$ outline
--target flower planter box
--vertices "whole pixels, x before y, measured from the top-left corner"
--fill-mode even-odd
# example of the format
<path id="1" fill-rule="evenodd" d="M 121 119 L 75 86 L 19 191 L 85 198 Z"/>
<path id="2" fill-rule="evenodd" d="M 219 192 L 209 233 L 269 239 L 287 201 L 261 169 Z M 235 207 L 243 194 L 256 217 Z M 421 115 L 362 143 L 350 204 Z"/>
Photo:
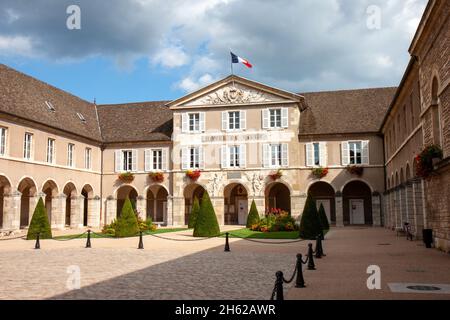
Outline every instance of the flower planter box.
<path id="1" fill-rule="evenodd" d="M 314 177 L 318 179 L 320 179 L 324 177 L 328 174 L 329 170 L 330 169 L 326 168 L 319 167 L 317 168 L 313 168 L 311 172 Z"/>
<path id="2" fill-rule="evenodd" d="M 158 183 L 162 183 L 164 180 L 164 174 L 161 172 L 152 172 L 148 174 L 150 175 L 149 176 L 152 181 Z"/>
<path id="3" fill-rule="evenodd" d="M 271 180 L 277 180 L 281 178 L 283 174 L 281 170 L 277 170 L 276 172 L 273 172 L 268 175 L 269 176 Z"/>
<path id="4" fill-rule="evenodd" d="M 198 170 L 188 170 L 187 172 L 186 170 L 186 175 L 190 180 L 194 181 L 194 182 L 198 180 L 201 174 L 202 173 Z"/>
<path id="5" fill-rule="evenodd" d="M 135 179 L 134 174 L 133 174 L 129 172 L 125 172 L 127 173 L 122 173 L 118 175 L 118 179 L 121 181 L 125 183 L 130 183 Z"/>
<path id="6" fill-rule="evenodd" d="M 363 176 L 362 175 L 364 171 L 364 168 L 360 166 L 347 166 L 347 171 L 351 174 L 359 176 Z"/>
<path id="7" fill-rule="evenodd" d="M 416 167 L 416 175 L 425 179 L 429 177 L 433 173 L 434 167 L 437 163 L 441 161 L 443 154 L 442 149 L 437 145 L 430 145 L 425 147 L 423 151 L 415 157 Z"/>

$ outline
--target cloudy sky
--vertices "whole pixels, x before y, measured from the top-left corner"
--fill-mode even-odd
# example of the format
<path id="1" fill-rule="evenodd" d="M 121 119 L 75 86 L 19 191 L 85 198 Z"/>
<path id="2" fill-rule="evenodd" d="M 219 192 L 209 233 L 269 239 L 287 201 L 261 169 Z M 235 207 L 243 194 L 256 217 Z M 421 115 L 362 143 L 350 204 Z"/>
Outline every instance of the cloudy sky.
<path id="1" fill-rule="evenodd" d="M 407 50 L 428 0 L 144 0 L 88 0 L 84 1 L 48 0 L 1 0 L 0 5 L 0 62 L 10 66 L 91 101 L 95 98 L 100 103 L 173 99 L 230 74 L 230 48 L 238 55 L 247 59 L 255 66 L 251 69 L 236 64 L 234 70 L 238 75 L 294 92 L 302 92 L 398 85 L 409 58 Z M 70 15 L 65 12 L 70 5 L 78 5 L 81 11 L 81 29 L 68 30 L 66 23 Z"/>

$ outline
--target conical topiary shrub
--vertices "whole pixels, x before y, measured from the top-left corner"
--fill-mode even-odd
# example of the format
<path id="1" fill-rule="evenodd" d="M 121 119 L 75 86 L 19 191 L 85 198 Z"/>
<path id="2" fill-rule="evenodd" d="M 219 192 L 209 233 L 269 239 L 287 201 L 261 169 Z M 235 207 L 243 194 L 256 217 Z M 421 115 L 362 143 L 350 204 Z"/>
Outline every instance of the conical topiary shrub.
<path id="1" fill-rule="evenodd" d="M 327 216 L 326 215 L 325 210 L 323 206 L 323 204 L 320 204 L 319 210 L 318 215 L 319 213 L 319 218 L 321 225 L 322 230 L 329 230 L 330 228 Z"/>
<path id="2" fill-rule="evenodd" d="M 40 235 L 40 239 L 52 239 L 52 234 L 51 229 L 46 210 L 42 197 L 40 197 L 37 204 L 32 217 L 28 230 L 27 236 L 27 240 L 36 239 L 38 232 Z"/>
<path id="3" fill-rule="evenodd" d="M 303 212 L 302 216 L 299 230 L 299 234 L 302 239 L 315 239 L 322 231 L 321 224 L 317 210 L 316 205 L 314 200 L 310 194 L 308 195 Z"/>
<path id="4" fill-rule="evenodd" d="M 115 233 L 115 237 L 124 237 L 135 236 L 139 231 L 138 223 L 135 212 L 133 209 L 130 199 L 127 197 L 122 208 L 121 214 L 117 221 Z"/>
<path id="5" fill-rule="evenodd" d="M 211 237 L 220 235 L 220 230 L 216 215 L 210 199 L 208 193 L 204 192 L 195 226 L 193 234 L 194 237 Z"/>
<path id="6" fill-rule="evenodd" d="M 251 206 L 247 219 L 246 227 L 250 229 L 252 225 L 257 224 L 260 222 L 260 217 L 254 200 L 253 199 Z"/>
<path id="7" fill-rule="evenodd" d="M 197 197 L 194 197 L 194 201 L 193 203 L 191 212 L 189 216 L 188 228 L 195 228 L 196 223 L 198 215 L 200 210 L 200 206 L 199 201 Z"/>

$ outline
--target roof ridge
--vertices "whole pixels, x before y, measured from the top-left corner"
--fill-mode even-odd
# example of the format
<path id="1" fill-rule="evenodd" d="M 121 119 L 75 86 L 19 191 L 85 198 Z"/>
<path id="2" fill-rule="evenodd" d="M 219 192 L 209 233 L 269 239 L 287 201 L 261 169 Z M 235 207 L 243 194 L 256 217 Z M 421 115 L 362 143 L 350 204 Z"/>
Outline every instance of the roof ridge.
<path id="1" fill-rule="evenodd" d="M 364 88 L 350 89 L 330 90 L 317 91 L 303 92 L 299 93 L 299 94 L 303 94 L 322 93 L 332 93 L 358 91 L 380 90 L 385 89 L 396 89 L 399 87 L 397 86 L 387 86 L 383 87 L 378 87 Z"/>
<path id="2" fill-rule="evenodd" d="M 152 101 L 145 101 L 131 102 L 119 103 L 103 104 L 99 104 L 97 105 L 98 107 L 111 106 L 131 105 L 139 104 L 152 103 L 166 103 L 174 100 L 154 100 Z"/>

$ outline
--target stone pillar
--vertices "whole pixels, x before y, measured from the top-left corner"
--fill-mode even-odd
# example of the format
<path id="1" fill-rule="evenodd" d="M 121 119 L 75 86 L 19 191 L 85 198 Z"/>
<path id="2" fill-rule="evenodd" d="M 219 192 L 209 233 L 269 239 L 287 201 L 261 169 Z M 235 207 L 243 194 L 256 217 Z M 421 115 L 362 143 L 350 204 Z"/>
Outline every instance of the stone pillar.
<path id="1" fill-rule="evenodd" d="M 79 228 L 83 227 L 84 205 L 84 196 L 80 195 L 81 196 L 71 196 L 70 203 L 71 208 L 70 209 L 70 227 L 73 228 Z"/>
<path id="2" fill-rule="evenodd" d="M 408 181 L 406 184 L 405 189 L 406 209 L 407 221 L 412 225 L 414 224 L 415 216 L 414 217 L 413 200 L 413 186 L 412 182 Z"/>
<path id="3" fill-rule="evenodd" d="M 255 201 L 255 204 L 257 208 L 259 216 L 262 217 L 265 215 L 265 197 L 263 196 L 254 196 L 252 199 L 248 198 L 249 204 L 249 209 L 250 211 L 250 207 L 253 200 Z"/>
<path id="4" fill-rule="evenodd" d="M 101 213 L 100 211 L 101 199 L 98 195 L 93 198 L 89 198 L 88 201 L 88 214 L 87 223 L 89 227 L 95 228 L 99 228 L 100 226 L 100 221 Z"/>
<path id="5" fill-rule="evenodd" d="M 400 201 L 401 219 L 401 225 L 403 228 L 404 223 L 408 221 L 407 212 L 406 208 L 407 208 L 406 189 L 405 185 L 403 183 L 400 188 Z"/>
<path id="6" fill-rule="evenodd" d="M 173 197 L 172 200 L 172 225 L 174 226 L 178 226 L 185 225 L 185 201 L 184 197 Z"/>
<path id="7" fill-rule="evenodd" d="M 424 227 L 424 202 L 422 188 L 422 181 L 419 179 L 414 179 L 412 182 L 412 191 L 413 205 L 414 225 L 413 223 L 414 229 L 415 237 L 421 240 L 422 236 L 422 230 Z"/>
<path id="8" fill-rule="evenodd" d="M 169 225 L 173 225 L 173 197 L 170 195 L 168 195 L 167 198 L 167 211 L 166 215 L 165 220 L 166 225 L 171 226 Z"/>
<path id="9" fill-rule="evenodd" d="M 108 197 L 106 201 L 106 219 L 105 224 L 110 224 L 113 220 L 117 218 L 117 212 L 116 214 L 117 208 L 117 199 L 111 196 L 112 197 Z"/>
<path id="10" fill-rule="evenodd" d="M 3 229 L 8 230 L 20 230 L 20 214 L 21 196 L 21 192 L 15 191 L 10 194 L 5 194 L 3 201 Z"/>
<path id="11" fill-rule="evenodd" d="M 65 218 L 66 198 L 67 198 L 65 194 L 60 194 L 52 198 L 52 204 L 51 223 L 51 227 L 57 229 L 64 229 L 65 225 Z"/>
<path id="12" fill-rule="evenodd" d="M 139 216 L 141 219 L 146 220 L 147 204 L 147 200 L 146 198 L 142 196 L 138 196 L 137 198 L 136 205 L 136 209 L 138 212 Z"/>
<path id="13" fill-rule="evenodd" d="M 39 200 L 39 195 L 35 195 L 37 196 L 33 196 L 29 197 L 29 220 L 28 225 L 30 225 L 34 211 L 36 207 Z"/>
<path id="14" fill-rule="evenodd" d="M 224 205 L 225 205 L 224 201 L 224 197 L 219 197 L 211 197 L 211 201 L 216 214 L 217 220 L 220 226 L 222 226 L 225 224 L 224 215 Z"/>
<path id="15" fill-rule="evenodd" d="M 373 226 L 381 226 L 381 197 L 379 193 L 377 192 L 373 192 L 372 197 L 372 214 Z"/>
<path id="16" fill-rule="evenodd" d="M 301 220 L 301 216 L 306 202 L 306 198 L 307 194 L 303 193 L 297 196 L 291 196 L 291 215 L 299 224 Z"/>
<path id="17" fill-rule="evenodd" d="M 398 187 L 396 187 L 394 195 L 394 205 L 395 219 L 395 223 L 394 227 L 397 228 L 397 227 L 401 227 L 402 223 L 401 209 L 400 192 L 400 188 Z"/>
<path id="18" fill-rule="evenodd" d="M 335 200 L 336 220 L 336 227 L 342 227 L 344 226 L 343 207 L 343 200 L 342 193 L 338 191 L 335 195 Z"/>

